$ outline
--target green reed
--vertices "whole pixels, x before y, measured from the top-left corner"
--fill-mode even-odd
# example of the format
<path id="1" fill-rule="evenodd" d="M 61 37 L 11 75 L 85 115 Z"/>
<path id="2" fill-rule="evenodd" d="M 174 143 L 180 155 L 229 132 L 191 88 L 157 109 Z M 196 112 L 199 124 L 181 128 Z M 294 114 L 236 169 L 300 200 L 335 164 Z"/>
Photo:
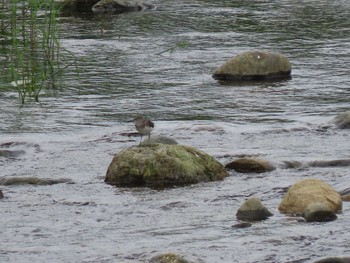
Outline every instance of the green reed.
<path id="1" fill-rule="evenodd" d="M 60 30 L 57 21 L 57 11 L 53 0 L 1 0 L 1 12 L 0 17 L 1 21 L 0 40 L 2 40 L 2 45 L 6 45 L 5 49 L 7 62 L 5 68 L 6 73 L 1 74 L 18 90 L 21 103 L 24 104 L 27 98 L 38 101 L 42 90 L 55 89 L 59 88 L 62 72 L 61 63 Z"/>

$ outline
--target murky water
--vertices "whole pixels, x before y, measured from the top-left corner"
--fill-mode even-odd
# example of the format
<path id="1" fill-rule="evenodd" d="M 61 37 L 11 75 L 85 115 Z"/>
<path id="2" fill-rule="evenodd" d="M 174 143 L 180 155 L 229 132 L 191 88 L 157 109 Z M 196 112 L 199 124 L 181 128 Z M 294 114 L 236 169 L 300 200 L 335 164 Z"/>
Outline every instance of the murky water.
<path id="1" fill-rule="evenodd" d="M 283 169 L 283 161 L 297 161 L 328 160 L 349 158 L 349 130 L 323 129 L 334 116 L 349 109 L 350 85 L 349 79 L 350 57 L 350 3 L 346 1 L 209 1 L 164 1 L 153 1 L 159 8 L 155 11 L 104 17 L 98 16 L 61 17 L 63 46 L 78 56 L 79 77 L 73 68 L 67 74 L 62 91 L 41 98 L 41 103 L 32 103 L 19 107 L 16 93 L 1 91 L 0 120 L 1 142 L 23 142 L 11 148 L 26 152 L 14 159 L 0 158 L 1 176 L 30 176 L 71 179 L 76 183 L 45 186 L 1 186 L 6 198 L 1 200 L 1 231 L 0 262 L 143 262 L 159 253 L 171 251 L 185 255 L 189 259 L 206 262 L 310 262 L 322 256 L 350 255 L 349 220 L 349 203 L 344 203 L 343 212 L 336 221 L 323 224 L 306 224 L 280 214 L 277 208 L 284 194 L 282 189 L 303 178 L 322 178 L 339 190 L 350 187 L 348 167 L 335 167 L 292 169 Z M 221 182 L 215 182 L 159 191 L 147 189 L 120 189 L 106 185 L 103 181 L 106 170 L 114 154 L 124 148 L 137 144 L 139 138 L 120 136 L 124 132 L 131 132 L 135 129 L 130 121 L 136 113 L 143 113 L 155 120 L 156 128 L 154 133 L 174 137 L 179 143 L 191 145 L 212 154 L 224 163 L 241 155 L 257 156 L 270 160 L 279 168 L 269 174 L 233 174 Z M 292 79 L 284 82 L 221 85 L 210 77 L 214 69 L 229 58 L 244 50 L 259 49 L 278 51 L 286 55 L 293 65 Z M 246 229 L 233 229 L 237 209 L 249 196 L 258 196 L 275 216 Z"/>

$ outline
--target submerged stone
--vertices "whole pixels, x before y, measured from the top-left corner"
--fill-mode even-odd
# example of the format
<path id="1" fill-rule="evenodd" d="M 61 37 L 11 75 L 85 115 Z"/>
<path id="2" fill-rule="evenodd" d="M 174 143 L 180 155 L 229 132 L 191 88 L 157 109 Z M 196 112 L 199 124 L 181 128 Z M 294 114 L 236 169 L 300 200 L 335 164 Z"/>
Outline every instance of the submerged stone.
<path id="1" fill-rule="evenodd" d="M 56 1 L 56 4 L 60 10 L 64 13 L 92 13 L 92 8 L 95 4 L 99 2 L 99 0 L 65 0 L 61 1 Z"/>
<path id="2" fill-rule="evenodd" d="M 0 157 L 11 158 L 15 158 L 21 155 L 25 154 L 25 151 L 21 150 L 0 150 Z"/>
<path id="3" fill-rule="evenodd" d="M 5 177 L 0 178 L 0 185 L 22 185 L 26 184 L 35 185 L 50 185 L 62 183 L 72 183 L 71 179 L 54 179 L 46 178 L 28 177 L 7 176 Z"/>
<path id="4" fill-rule="evenodd" d="M 225 165 L 225 168 L 235 170 L 236 172 L 245 173 L 259 173 L 268 172 L 274 170 L 275 168 L 272 164 L 265 160 L 254 158 L 242 158 L 235 160 Z"/>
<path id="5" fill-rule="evenodd" d="M 141 146 L 129 148 L 122 151 L 115 156 L 109 166 L 105 179 L 106 183 L 119 186 L 140 186 L 161 187 L 191 184 L 202 182 L 220 180 L 228 176 L 227 172 L 223 166 L 211 156 L 190 146 L 161 144 L 153 144 L 151 145 Z"/>
<path id="6" fill-rule="evenodd" d="M 186 259 L 182 256 L 172 253 L 166 253 L 164 254 L 156 255 L 150 259 L 149 263 L 192 263 Z"/>
<path id="7" fill-rule="evenodd" d="M 265 51 L 246 51 L 230 59 L 221 66 L 214 71 L 213 77 L 214 79 L 226 81 L 241 81 L 264 80 L 271 79 L 290 78 L 291 72 L 291 65 L 288 59 L 283 55 L 278 53 L 274 53 Z"/>
<path id="8" fill-rule="evenodd" d="M 241 207 L 238 210 L 236 214 L 237 219 L 247 221 L 257 221 L 264 220 L 273 215 L 261 202 L 260 199 L 256 198 L 249 198 L 249 199 L 245 201 Z"/>
<path id="9" fill-rule="evenodd" d="M 1 200 L 4 196 L 2 191 L 1 190 L 0 188 L 0 198 Z"/>
<path id="10" fill-rule="evenodd" d="M 314 203 L 322 203 L 336 213 L 341 211 L 342 207 L 342 200 L 339 194 L 333 187 L 321 180 L 317 179 L 304 179 L 295 184 L 290 188 L 280 204 L 278 209 L 283 213 L 294 214 L 303 213 L 306 208 L 310 205 Z"/>
<path id="11" fill-rule="evenodd" d="M 328 258 L 324 258 L 313 262 L 314 263 L 350 263 L 350 257 L 326 257 Z"/>
<path id="12" fill-rule="evenodd" d="M 302 216 L 304 217 L 306 221 L 311 222 L 323 222 L 332 221 L 336 219 L 337 219 L 337 215 L 334 212 L 334 211 L 324 204 L 322 203 L 314 203 L 307 206 L 307 207 L 304 211 Z"/>
<path id="13" fill-rule="evenodd" d="M 338 127 L 336 128 L 345 129 L 350 129 L 350 111 L 346 112 L 345 112 L 338 115 L 333 119 L 334 124 Z"/>
<path id="14" fill-rule="evenodd" d="M 136 11 L 143 11 L 147 9 L 151 9 L 155 7 L 154 6 L 150 4 L 144 3 L 143 1 L 133 0 L 101 0 L 92 7 L 92 11 L 95 13 L 120 13 Z"/>

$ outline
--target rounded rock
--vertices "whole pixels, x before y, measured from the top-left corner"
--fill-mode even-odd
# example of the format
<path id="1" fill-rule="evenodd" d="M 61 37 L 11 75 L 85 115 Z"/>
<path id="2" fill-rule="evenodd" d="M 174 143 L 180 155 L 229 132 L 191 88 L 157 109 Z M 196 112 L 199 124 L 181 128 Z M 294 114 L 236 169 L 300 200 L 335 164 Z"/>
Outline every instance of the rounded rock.
<path id="1" fill-rule="evenodd" d="M 257 221 L 264 220 L 273 215 L 261 202 L 260 199 L 256 198 L 248 198 L 238 210 L 236 214 L 237 219 L 247 221 Z"/>
<path id="2" fill-rule="evenodd" d="M 333 187 L 322 180 L 316 179 L 305 179 L 298 182 L 291 187 L 288 191 L 286 195 L 281 202 L 278 209 L 283 213 L 292 214 L 299 214 L 303 213 L 306 208 L 311 204 L 316 203 L 322 203 L 328 207 L 336 213 L 341 211 L 342 207 L 342 202 L 341 197 L 337 191 Z"/>
<path id="3" fill-rule="evenodd" d="M 274 53 L 265 51 L 246 51 L 230 59 L 226 62 L 220 67 L 216 69 L 213 75 L 213 78 L 218 80 L 237 81 L 243 81 L 262 80 L 271 79 L 290 78 L 291 72 L 291 65 L 288 59 L 283 55 L 278 53 Z"/>
<path id="4" fill-rule="evenodd" d="M 235 170 L 236 172 L 245 173 L 260 173 L 267 172 L 271 171 L 275 169 L 275 167 L 267 161 L 265 160 L 254 158 L 241 158 L 236 160 L 235 160 L 225 165 L 225 168 Z"/>
<path id="5" fill-rule="evenodd" d="M 325 222 L 332 221 L 338 218 L 337 217 L 337 216 L 332 209 L 322 203 L 314 203 L 307 206 L 307 207 L 304 211 L 302 216 L 306 221 L 311 222 Z"/>
<path id="6" fill-rule="evenodd" d="M 162 187 L 191 184 L 210 181 L 221 180 L 229 175 L 222 164 L 221 164 L 211 156 L 190 146 L 161 144 L 153 144 L 151 145 L 133 147 L 123 150 L 114 157 L 107 171 L 105 182 L 109 184 L 120 186 L 139 186 Z"/>

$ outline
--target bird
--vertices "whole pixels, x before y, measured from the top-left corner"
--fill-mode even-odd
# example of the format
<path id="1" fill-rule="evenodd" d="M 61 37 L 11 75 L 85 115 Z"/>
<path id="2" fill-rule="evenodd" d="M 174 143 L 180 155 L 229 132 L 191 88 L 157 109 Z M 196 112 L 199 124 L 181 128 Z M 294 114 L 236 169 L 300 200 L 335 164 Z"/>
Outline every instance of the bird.
<path id="1" fill-rule="evenodd" d="M 136 130 L 140 133 L 141 137 L 140 143 L 141 143 L 143 135 L 148 135 L 148 138 L 150 138 L 151 131 L 152 131 L 154 127 L 154 123 L 150 120 L 140 115 L 138 115 L 134 120 Z"/>

